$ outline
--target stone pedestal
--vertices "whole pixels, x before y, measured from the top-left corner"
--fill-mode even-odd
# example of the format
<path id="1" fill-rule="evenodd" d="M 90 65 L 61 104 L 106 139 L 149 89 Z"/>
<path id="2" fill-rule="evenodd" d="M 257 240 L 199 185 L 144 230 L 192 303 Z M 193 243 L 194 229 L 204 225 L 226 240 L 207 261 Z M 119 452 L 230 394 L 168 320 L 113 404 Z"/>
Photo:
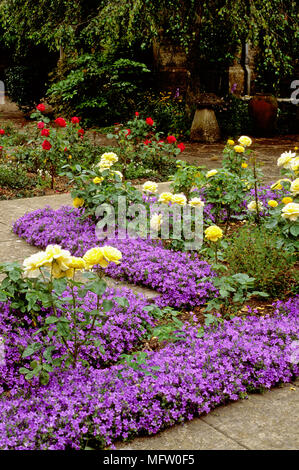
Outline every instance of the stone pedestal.
<path id="1" fill-rule="evenodd" d="M 220 140 L 221 135 L 218 123 L 213 109 L 197 109 L 195 113 L 191 128 L 190 137 L 191 140 L 197 142 L 203 142 L 212 143 Z"/>

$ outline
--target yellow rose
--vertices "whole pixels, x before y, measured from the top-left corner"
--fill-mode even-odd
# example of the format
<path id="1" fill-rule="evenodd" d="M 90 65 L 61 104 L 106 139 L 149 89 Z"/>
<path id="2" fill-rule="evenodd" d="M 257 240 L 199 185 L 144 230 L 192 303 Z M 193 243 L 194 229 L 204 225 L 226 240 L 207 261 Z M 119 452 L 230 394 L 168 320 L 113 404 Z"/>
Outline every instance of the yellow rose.
<path id="1" fill-rule="evenodd" d="M 241 164 L 242 169 L 243 168 L 244 169 L 248 167 L 248 164 L 244 162 Z"/>
<path id="2" fill-rule="evenodd" d="M 159 197 L 158 202 L 166 203 L 166 204 L 172 201 L 173 195 L 171 192 L 164 192 L 162 193 L 161 193 Z"/>
<path id="3" fill-rule="evenodd" d="M 298 193 L 299 195 L 299 178 L 295 179 L 291 184 L 290 189 L 291 192 L 295 197 Z"/>
<path id="4" fill-rule="evenodd" d="M 69 155 L 68 158 L 71 159 L 72 159 L 72 155 Z"/>
<path id="5" fill-rule="evenodd" d="M 163 221 L 162 216 L 162 214 L 153 214 L 153 215 L 150 220 L 150 227 L 155 230 L 159 230 Z"/>
<path id="6" fill-rule="evenodd" d="M 111 246 L 106 245 L 102 247 L 102 250 L 104 258 L 107 262 L 114 262 L 115 264 L 119 264 L 121 259 L 122 259 L 122 253 L 117 249 Z"/>
<path id="7" fill-rule="evenodd" d="M 268 203 L 269 206 L 274 208 L 278 206 L 278 205 L 277 201 L 273 200 L 269 200 Z"/>
<path id="8" fill-rule="evenodd" d="M 223 232 L 222 229 L 215 225 L 208 227 L 205 231 L 205 237 L 209 240 L 215 242 L 217 242 L 223 236 Z"/>
<path id="9" fill-rule="evenodd" d="M 294 153 L 290 151 L 289 151 L 281 154 L 277 161 L 277 166 L 281 166 L 286 169 L 291 169 L 291 161 L 295 156 L 296 158 L 296 153 Z"/>
<path id="10" fill-rule="evenodd" d="M 100 183 L 105 179 L 102 177 L 96 177 L 93 179 L 93 183 L 95 184 L 99 184 Z"/>
<path id="11" fill-rule="evenodd" d="M 293 203 L 293 202 L 284 206 L 282 210 L 282 217 L 291 221 L 296 221 L 299 216 L 299 204 L 297 203 Z"/>
<path id="12" fill-rule="evenodd" d="M 213 176 L 219 172 L 215 169 L 213 169 L 211 170 L 206 173 L 206 177 L 208 178 L 212 176 Z"/>
<path id="13" fill-rule="evenodd" d="M 67 262 L 68 267 L 71 269 L 77 269 L 81 270 L 85 269 L 86 265 L 86 263 L 84 259 L 80 257 L 71 256 Z"/>
<path id="14" fill-rule="evenodd" d="M 103 162 L 109 162 L 113 164 L 114 163 L 118 161 L 118 158 L 116 154 L 112 152 L 108 152 L 103 154 L 102 153 L 101 160 Z"/>
<path id="15" fill-rule="evenodd" d="M 198 197 L 195 197 L 190 200 L 188 204 L 191 206 L 195 207 L 197 206 L 202 207 L 204 206 L 204 202 Z"/>
<path id="16" fill-rule="evenodd" d="M 96 265 L 100 265 L 102 267 L 107 267 L 108 263 L 104 258 L 103 252 L 101 248 L 99 247 L 95 247 L 91 249 L 90 249 L 84 254 L 83 258 L 86 264 L 86 269 L 89 269 Z"/>
<path id="17" fill-rule="evenodd" d="M 74 274 L 74 269 L 70 268 L 66 269 L 62 269 L 61 264 L 56 262 L 53 262 L 51 269 L 51 273 L 54 278 L 58 279 L 64 277 L 72 278 Z"/>
<path id="18" fill-rule="evenodd" d="M 71 256 L 70 252 L 67 250 L 63 249 L 58 245 L 48 245 L 45 251 L 46 256 L 47 255 L 49 262 L 51 262 L 55 261 L 60 263 L 66 266 L 65 270 L 66 269 L 68 268 L 67 263 Z"/>
<path id="19" fill-rule="evenodd" d="M 144 183 L 142 187 L 143 191 L 154 193 L 156 193 L 158 189 L 158 187 L 157 183 L 149 181 L 148 181 Z"/>
<path id="20" fill-rule="evenodd" d="M 84 199 L 77 197 L 73 199 L 73 206 L 76 208 L 82 207 L 84 204 Z"/>
<path id="21" fill-rule="evenodd" d="M 51 263 L 49 260 L 49 258 L 45 252 L 37 252 L 24 260 L 23 262 L 24 272 L 25 276 L 27 276 L 31 277 L 39 275 L 39 268 L 44 266 L 45 267 L 49 267 Z"/>
<path id="22" fill-rule="evenodd" d="M 228 139 L 227 144 L 233 146 L 235 144 L 234 140 L 230 139 Z"/>
<path id="23" fill-rule="evenodd" d="M 185 206 L 187 202 L 186 196 L 183 194 L 174 194 L 171 201 L 172 203 L 177 204 L 183 206 Z"/>
<path id="24" fill-rule="evenodd" d="M 245 149 L 242 145 L 235 145 L 234 148 L 235 152 L 238 153 L 242 153 L 246 150 Z"/>
<path id="25" fill-rule="evenodd" d="M 252 212 L 257 212 L 257 208 L 256 201 L 251 201 L 247 206 L 248 210 Z M 260 212 L 263 208 L 263 203 L 260 201 L 258 201 L 258 209 Z"/>
<path id="26" fill-rule="evenodd" d="M 293 202 L 293 199 L 290 197 L 285 197 L 282 199 L 282 203 L 285 204 L 287 204 Z"/>
<path id="27" fill-rule="evenodd" d="M 122 256 L 121 252 L 117 249 L 113 247 L 109 246 L 104 246 L 102 247 L 96 247 L 89 250 L 84 254 L 83 258 L 86 264 L 86 269 L 89 269 L 95 265 L 99 265 L 104 268 L 108 267 L 109 262 L 113 262 L 119 264 L 120 260 Z"/>
<path id="28" fill-rule="evenodd" d="M 242 146 L 248 147 L 249 146 L 252 144 L 252 141 L 250 137 L 246 136 L 241 136 L 238 140 L 238 141 L 241 145 Z"/>

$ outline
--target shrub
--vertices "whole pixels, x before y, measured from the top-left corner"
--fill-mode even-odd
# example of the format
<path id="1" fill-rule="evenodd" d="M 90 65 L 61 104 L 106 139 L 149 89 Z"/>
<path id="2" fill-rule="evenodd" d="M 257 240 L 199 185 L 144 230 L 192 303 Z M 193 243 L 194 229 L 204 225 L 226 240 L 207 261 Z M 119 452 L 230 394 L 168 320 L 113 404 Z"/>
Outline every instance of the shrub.
<path id="1" fill-rule="evenodd" d="M 0 164 L 0 187 L 3 187 L 19 189 L 26 187 L 28 189 L 34 185 L 34 180 L 30 179 L 27 175 L 25 171 L 22 166 L 10 164 Z"/>
<path id="2" fill-rule="evenodd" d="M 226 247 L 226 260 L 232 273 L 244 273 L 255 278 L 255 289 L 267 292 L 272 298 L 287 292 L 294 280 L 294 262 L 292 257 L 287 253 L 278 248 L 278 238 L 276 234 L 265 230 L 264 228 L 259 229 L 250 227 L 243 227 L 232 239 L 231 243 Z"/>

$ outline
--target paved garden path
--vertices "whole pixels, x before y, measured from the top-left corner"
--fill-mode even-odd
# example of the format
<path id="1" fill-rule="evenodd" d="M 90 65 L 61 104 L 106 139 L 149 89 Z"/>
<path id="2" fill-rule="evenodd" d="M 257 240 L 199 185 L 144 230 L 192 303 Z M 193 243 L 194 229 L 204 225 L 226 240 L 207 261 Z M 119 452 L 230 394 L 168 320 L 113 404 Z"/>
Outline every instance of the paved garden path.
<path id="1" fill-rule="evenodd" d="M 117 449 L 130 450 L 223 450 L 228 449 L 237 450 L 248 449 L 253 450 L 262 449 L 299 450 L 299 379 L 290 384 L 285 384 L 263 394 L 251 394 L 247 400 L 242 400 L 217 408 L 208 414 L 195 419 L 182 425 L 177 425 L 160 433 L 155 436 L 138 438 L 127 444 L 123 443 L 117 444 Z M 17 261 L 22 262 L 24 258 L 39 250 L 29 245 L 12 233 L 12 225 L 15 220 L 30 211 L 42 208 L 48 205 L 55 209 L 63 205 L 71 205 L 71 199 L 69 194 L 58 195 L 6 201 L 0 201 L 0 262 L 9 261 Z M 133 287 L 135 291 L 143 292 L 150 297 L 154 295 L 152 290 Z M 167 184 L 160 184 L 159 191 L 167 189 Z"/>

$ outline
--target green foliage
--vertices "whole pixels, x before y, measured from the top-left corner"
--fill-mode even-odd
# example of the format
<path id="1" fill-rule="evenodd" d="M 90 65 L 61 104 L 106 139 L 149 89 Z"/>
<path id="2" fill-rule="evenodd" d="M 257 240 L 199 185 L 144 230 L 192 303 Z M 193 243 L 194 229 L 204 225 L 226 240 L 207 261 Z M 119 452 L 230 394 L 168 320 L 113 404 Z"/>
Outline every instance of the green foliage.
<path id="1" fill-rule="evenodd" d="M 219 312 L 223 315 L 229 315 L 237 312 L 239 308 L 253 296 L 264 297 L 268 297 L 267 293 L 254 290 L 255 283 L 256 279 L 244 273 L 235 273 L 237 274 L 209 278 L 219 292 L 220 295 L 208 301 L 205 312 L 213 311 Z"/>
<path id="2" fill-rule="evenodd" d="M 62 79 L 52 84 L 47 93 L 49 100 L 57 113 L 67 108 L 68 112 L 81 116 L 87 123 L 91 120 L 99 125 L 104 125 L 127 118 L 134 110 L 140 94 L 144 87 L 144 77 L 149 71 L 145 64 L 126 58 L 119 58 L 103 53 L 85 54 L 68 60 L 68 70 Z"/>
<path id="3" fill-rule="evenodd" d="M 286 292 L 294 282 L 295 277 L 294 266 L 295 261 L 292 255 L 281 249 L 281 245 L 276 233 L 270 232 L 263 228 L 255 228 L 251 227 L 241 227 L 237 234 L 233 236 L 225 251 L 226 260 L 232 273 L 243 273 L 255 278 L 254 284 L 254 288 L 265 292 L 274 298 Z"/>
<path id="4" fill-rule="evenodd" d="M 176 193 L 184 193 L 187 198 L 193 186 L 200 187 L 204 180 L 204 176 L 202 172 L 203 167 L 200 167 L 187 164 L 185 161 L 177 160 L 176 164 L 177 170 L 171 178 L 172 181 L 171 186 L 171 190 Z"/>
<path id="5" fill-rule="evenodd" d="M 33 187 L 37 179 L 29 178 L 27 175 L 26 169 L 21 165 L 12 162 L 4 164 L 0 164 L 0 186 L 6 188 L 22 189 L 23 188 L 29 189 Z"/>

